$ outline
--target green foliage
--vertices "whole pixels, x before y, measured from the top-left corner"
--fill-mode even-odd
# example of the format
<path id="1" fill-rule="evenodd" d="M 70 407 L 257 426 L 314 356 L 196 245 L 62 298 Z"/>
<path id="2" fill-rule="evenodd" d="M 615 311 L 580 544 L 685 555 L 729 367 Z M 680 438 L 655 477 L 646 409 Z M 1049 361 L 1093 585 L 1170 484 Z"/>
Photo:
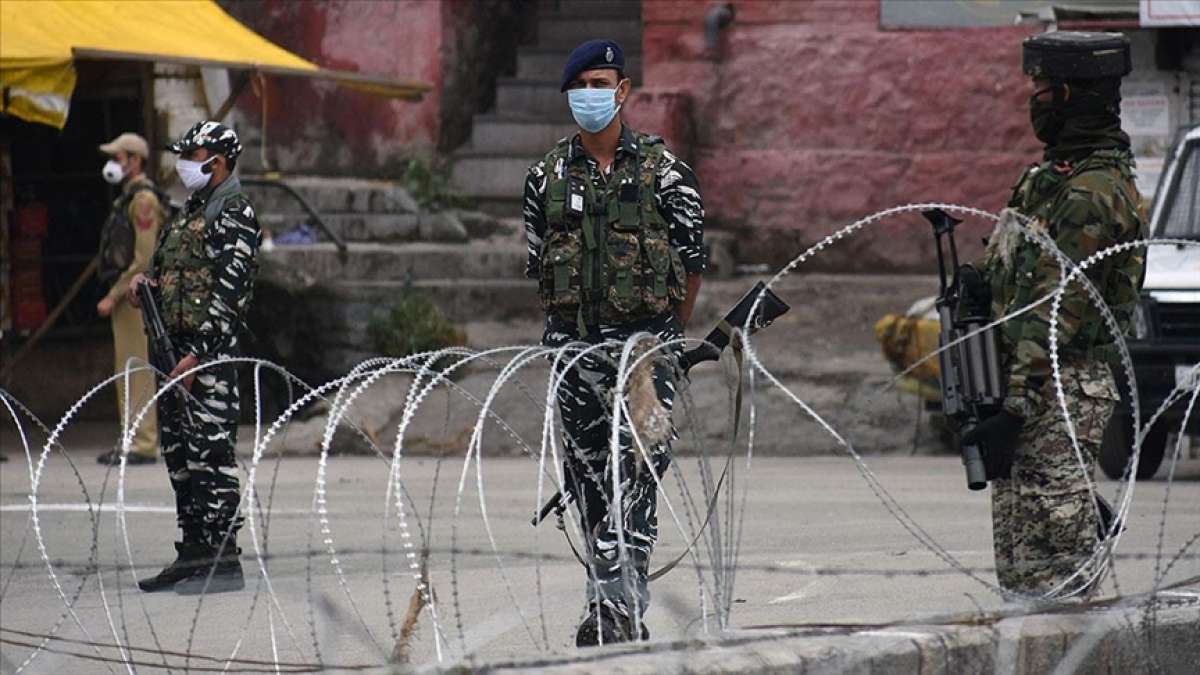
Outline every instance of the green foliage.
<path id="1" fill-rule="evenodd" d="M 466 340 L 465 332 L 446 319 L 430 299 L 424 295 L 407 289 L 392 306 L 375 312 L 367 325 L 368 336 L 377 352 L 385 356 L 398 358 L 451 346 L 464 345 Z"/>
<path id="2" fill-rule="evenodd" d="M 420 205 L 432 211 L 436 211 L 449 208 L 467 208 L 473 205 L 470 199 L 454 192 L 450 186 L 449 173 L 445 166 L 437 165 L 419 157 L 406 160 L 401 179 L 410 193 Z"/>

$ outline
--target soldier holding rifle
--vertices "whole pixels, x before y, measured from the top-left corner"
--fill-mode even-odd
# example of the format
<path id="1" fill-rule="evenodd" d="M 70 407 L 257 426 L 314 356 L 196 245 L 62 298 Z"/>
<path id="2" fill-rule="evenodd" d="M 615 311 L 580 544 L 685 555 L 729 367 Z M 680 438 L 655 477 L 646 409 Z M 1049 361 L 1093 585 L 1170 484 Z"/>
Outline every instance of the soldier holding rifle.
<path id="1" fill-rule="evenodd" d="M 195 370 L 200 365 L 239 355 L 239 333 L 248 309 L 257 268 L 256 255 L 262 238 L 259 223 L 234 171 L 242 147 L 234 131 L 217 122 L 205 121 L 198 123 L 168 149 L 179 156 L 175 167 L 190 195 L 182 211 L 165 228 L 155 250 L 149 274 L 137 276 L 130 284 L 129 298 L 138 307 L 139 284 L 150 283 L 161 319 L 178 359 L 166 377 L 184 376 L 178 385 L 187 395 L 165 394 L 158 399 L 163 455 L 176 497 L 177 520 L 183 539 L 176 543 L 177 559 L 155 576 L 138 582 L 142 591 L 174 590 L 182 595 L 237 590 L 245 587 L 236 539 L 242 520 L 239 510 L 240 492 L 235 452 L 239 407 L 237 367 L 227 363 Z"/>

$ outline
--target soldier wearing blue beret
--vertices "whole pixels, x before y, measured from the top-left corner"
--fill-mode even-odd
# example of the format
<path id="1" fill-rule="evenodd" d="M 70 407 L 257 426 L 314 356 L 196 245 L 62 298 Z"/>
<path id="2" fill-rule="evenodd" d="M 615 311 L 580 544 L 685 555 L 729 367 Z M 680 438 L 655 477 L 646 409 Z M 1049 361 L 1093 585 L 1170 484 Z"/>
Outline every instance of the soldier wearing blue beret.
<path id="1" fill-rule="evenodd" d="M 622 122 L 620 110 L 632 91 L 621 47 L 611 40 L 593 40 L 576 47 L 565 63 L 561 86 L 580 131 L 562 140 L 527 171 L 524 192 L 524 216 L 528 245 L 527 275 L 539 280 L 541 302 L 546 315 L 543 344 L 549 346 L 609 344 L 566 367 L 576 352 L 560 361 L 562 383 L 556 395 L 563 427 L 565 494 L 575 502 L 583 534 L 587 576 L 585 614 L 575 637 L 578 647 L 649 638 L 641 619 L 649 602 L 648 577 L 650 556 L 657 538 L 656 483 L 648 464 L 660 475 L 668 468 L 674 431 L 670 423 L 679 347 L 659 349 L 642 372 L 645 387 L 629 384 L 629 415 L 623 415 L 619 437 L 621 461 L 613 461 L 611 392 L 615 385 L 621 343 L 637 334 L 650 334 L 665 342 L 680 339 L 690 317 L 706 262 L 703 240 L 704 211 L 694 171 L 667 149 L 660 137 L 637 133 Z M 661 424 L 639 425 L 645 411 L 652 410 Z M 614 478 L 620 486 L 621 504 L 612 504 Z"/>

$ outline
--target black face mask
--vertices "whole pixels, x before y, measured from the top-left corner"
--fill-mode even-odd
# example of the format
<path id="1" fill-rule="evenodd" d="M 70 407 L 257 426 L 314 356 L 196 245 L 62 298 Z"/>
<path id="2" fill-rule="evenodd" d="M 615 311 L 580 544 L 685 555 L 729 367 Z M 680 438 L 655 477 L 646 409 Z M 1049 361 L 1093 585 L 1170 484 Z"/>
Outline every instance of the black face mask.
<path id="1" fill-rule="evenodd" d="M 1036 91 L 1029 99 L 1030 113 L 1030 120 L 1036 137 L 1046 145 L 1055 145 L 1066 120 L 1062 105 L 1059 101 L 1059 87 L 1051 87 Z M 1039 96 L 1052 90 L 1054 94 L 1052 101 L 1040 101 Z"/>

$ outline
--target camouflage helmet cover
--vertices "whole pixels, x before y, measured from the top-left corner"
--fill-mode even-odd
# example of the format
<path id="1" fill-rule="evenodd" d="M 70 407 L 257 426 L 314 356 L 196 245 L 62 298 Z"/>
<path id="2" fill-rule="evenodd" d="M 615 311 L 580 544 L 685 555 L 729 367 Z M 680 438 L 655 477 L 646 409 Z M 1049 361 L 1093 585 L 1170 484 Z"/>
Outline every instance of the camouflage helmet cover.
<path id="1" fill-rule="evenodd" d="M 1026 38 L 1023 43 L 1023 71 L 1031 77 L 1055 80 L 1086 80 L 1123 77 L 1132 71 L 1129 39 L 1124 35 L 1119 33 L 1058 31 L 1045 33 Z"/>
<path id="2" fill-rule="evenodd" d="M 170 152 L 177 154 L 182 154 L 203 147 L 215 153 L 222 154 L 230 160 L 235 160 L 242 151 L 242 146 L 237 135 L 233 130 L 218 122 L 212 121 L 201 121 L 192 126 L 181 138 L 167 147 Z"/>

